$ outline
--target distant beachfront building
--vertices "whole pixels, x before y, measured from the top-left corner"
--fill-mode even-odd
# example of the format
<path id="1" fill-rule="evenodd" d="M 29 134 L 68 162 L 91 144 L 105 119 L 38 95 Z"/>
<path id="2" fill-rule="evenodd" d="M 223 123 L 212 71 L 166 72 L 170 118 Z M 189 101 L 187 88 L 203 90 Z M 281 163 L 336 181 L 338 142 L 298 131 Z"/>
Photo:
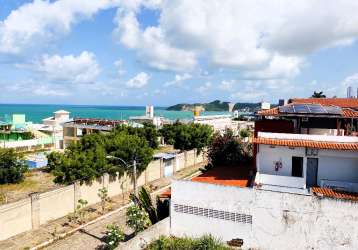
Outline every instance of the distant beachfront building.
<path id="1" fill-rule="evenodd" d="M 145 123 L 149 123 L 152 124 L 158 128 L 162 126 L 165 123 L 164 118 L 164 117 L 155 116 L 154 113 L 154 107 L 151 105 L 147 105 L 146 108 L 145 115 L 141 116 L 133 116 L 129 117 L 129 120 L 132 122 L 141 124 Z"/>
<path id="2" fill-rule="evenodd" d="M 63 144 L 64 148 L 68 147 L 72 143 L 76 142 L 81 139 L 85 135 L 90 134 L 98 132 L 104 133 L 108 133 L 112 131 L 116 126 L 123 124 L 128 124 L 128 122 L 123 120 L 108 120 L 104 119 L 82 118 L 75 118 L 68 122 L 63 123 Z"/>
<path id="3" fill-rule="evenodd" d="M 233 123 L 231 115 L 208 115 L 206 116 L 194 116 L 193 121 L 195 123 L 199 124 L 208 125 L 212 127 L 214 131 L 223 133 L 226 129 L 230 129 L 234 131 L 235 132 L 237 132 L 237 126 L 232 125 L 236 123 Z"/>
<path id="4" fill-rule="evenodd" d="M 54 147 L 57 149 L 62 149 L 63 147 L 63 124 L 67 122 L 71 121 L 70 116 L 70 112 L 63 110 L 59 110 L 53 113 L 54 115 L 50 117 L 48 117 L 42 120 L 42 124 L 34 124 L 34 129 L 45 134 L 46 134 L 51 137 L 54 141 Z"/>
<path id="5" fill-rule="evenodd" d="M 53 141 L 51 137 L 37 130 L 35 125 L 31 122 L 27 122 L 25 114 L 13 114 L 11 119 L 8 119 L 0 122 L 0 147 L 7 148 L 13 148 L 17 151 L 35 151 L 53 147 Z"/>

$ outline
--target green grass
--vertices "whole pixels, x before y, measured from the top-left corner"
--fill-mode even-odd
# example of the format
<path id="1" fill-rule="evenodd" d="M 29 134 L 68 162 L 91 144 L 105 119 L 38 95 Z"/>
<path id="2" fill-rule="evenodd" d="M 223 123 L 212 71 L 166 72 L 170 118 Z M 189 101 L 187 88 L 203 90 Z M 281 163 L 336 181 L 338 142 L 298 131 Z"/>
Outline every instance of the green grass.
<path id="1" fill-rule="evenodd" d="M 153 241 L 146 249 L 149 250 L 206 250 L 227 250 L 232 249 L 224 244 L 224 243 L 210 235 L 206 235 L 199 238 L 192 238 L 186 237 L 182 238 L 161 236 L 158 240 Z"/>

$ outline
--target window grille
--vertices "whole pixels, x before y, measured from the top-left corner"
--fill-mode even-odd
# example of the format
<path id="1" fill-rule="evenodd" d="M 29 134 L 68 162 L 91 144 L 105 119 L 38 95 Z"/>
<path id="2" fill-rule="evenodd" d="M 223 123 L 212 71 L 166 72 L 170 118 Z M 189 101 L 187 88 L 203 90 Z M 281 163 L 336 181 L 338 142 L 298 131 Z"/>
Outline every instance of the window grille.
<path id="1" fill-rule="evenodd" d="M 210 218 L 214 218 L 223 220 L 232 221 L 238 223 L 252 224 L 252 217 L 251 215 L 235 213 L 231 212 L 224 211 L 212 209 L 190 206 L 178 204 L 174 204 L 174 211 L 180 213 L 190 214 Z"/>

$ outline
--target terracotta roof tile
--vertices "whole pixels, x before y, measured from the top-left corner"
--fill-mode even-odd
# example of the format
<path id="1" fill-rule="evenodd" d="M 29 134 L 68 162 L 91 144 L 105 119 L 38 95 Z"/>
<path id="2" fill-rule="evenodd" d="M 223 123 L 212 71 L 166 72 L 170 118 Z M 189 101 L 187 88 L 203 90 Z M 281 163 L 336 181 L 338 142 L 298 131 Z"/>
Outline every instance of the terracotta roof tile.
<path id="1" fill-rule="evenodd" d="M 358 193 L 353 193 L 341 191 L 334 190 L 329 188 L 314 187 L 311 189 L 314 194 L 318 196 L 331 197 L 329 198 L 343 199 L 357 201 L 358 203 Z"/>
<path id="2" fill-rule="evenodd" d="M 353 110 L 348 108 L 344 108 L 343 111 L 343 117 L 348 118 L 358 118 L 358 111 Z"/>
<path id="3" fill-rule="evenodd" d="M 328 105 L 332 105 L 337 106 L 343 108 L 358 108 L 358 98 L 296 98 L 290 100 L 290 103 L 309 104 L 315 104 Z"/>
<path id="4" fill-rule="evenodd" d="M 282 139 L 266 138 L 259 137 L 253 139 L 253 143 L 259 144 L 274 145 L 280 146 L 299 147 L 306 147 L 313 148 L 326 149 L 345 150 L 354 151 L 358 151 L 358 143 L 346 143 L 328 142 L 320 141 L 298 140 L 292 140 Z"/>
<path id="5" fill-rule="evenodd" d="M 246 187 L 250 185 L 250 175 L 249 177 L 250 168 L 243 166 L 218 166 L 198 176 L 193 178 L 192 181 L 197 182 L 201 182 L 220 185 L 231 186 Z"/>
<path id="6" fill-rule="evenodd" d="M 277 107 L 276 108 L 272 108 L 267 110 L 262 110 L 257 112 L 258 115 L 269 116 L 277 116 L 279 113 L 279 111 Z"/>

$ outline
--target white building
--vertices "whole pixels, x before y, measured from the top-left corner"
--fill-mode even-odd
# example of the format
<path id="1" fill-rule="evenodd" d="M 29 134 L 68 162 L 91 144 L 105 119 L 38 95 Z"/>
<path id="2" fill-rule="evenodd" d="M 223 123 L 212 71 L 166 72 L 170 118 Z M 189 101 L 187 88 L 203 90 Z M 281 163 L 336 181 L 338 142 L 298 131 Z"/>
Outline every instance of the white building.
<path id="1" fill-rule="evenodd" d="M 194 123 L 201 124 L 203 124 L 211 126 L 214 130 L 215 131 L 219 132 L 223 132 L 227 129 L 232 129 L 233 131 L 237 131 L 237 126 L 232 126 L 236 124 L 232 122 L 232 120 L 231 115 L 209 115 L 205 116 L 194 116 Z"/>
<path id="2" fill-rule="evenodd" d="M 63 148 L 63 124 L 67 122 L 71 121 L 70 116 L 70 112 L 63 110 L 59 110 L 53 113 L 54 115 L 50 117 L 46 118 L 42 120 L 42 124 L 36 124 L 34 125 L 34 129 L 41 132 L 46 134 L 52 137 L 55 142 L 55 148 L 59 149 Z"/>
<path id="3" fill-rule="evenodd" d="M 310 187 L 326 187 L 338 189 L 351 192 L 358 192 L 358 137 L 317 135 L 277 133 L 271 133 L 259 132 L 257 138 L 253 139 L 257 146 L 257 151 L 256 160 L 257 172 L 255 182 L 260 188 L 272 190 L 280 190 L 284 189 L 293 192 L 297 192 L 308 193 Z"/>

